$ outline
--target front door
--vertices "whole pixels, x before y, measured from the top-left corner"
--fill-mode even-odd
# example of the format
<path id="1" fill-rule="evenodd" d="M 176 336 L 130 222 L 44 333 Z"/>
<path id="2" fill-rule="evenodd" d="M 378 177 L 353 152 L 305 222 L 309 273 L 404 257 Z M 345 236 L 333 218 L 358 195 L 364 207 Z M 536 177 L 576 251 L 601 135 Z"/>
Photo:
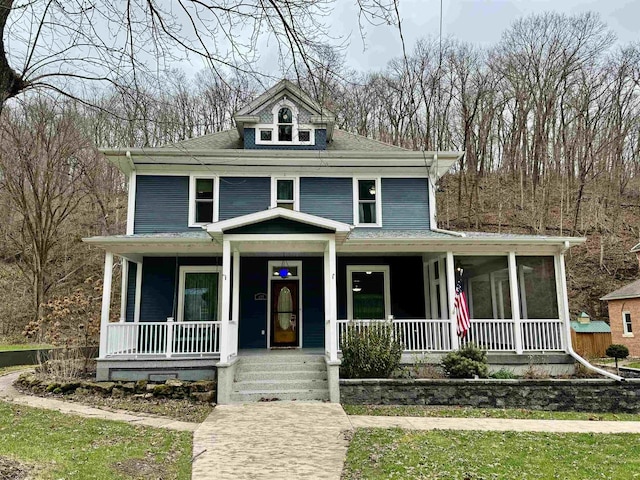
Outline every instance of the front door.
<path id="1" fill-rule="evenodd" d="M 271 291 L 271 343 L 271 347 L 295 347 L 299 345 L 299 337 L 298 298 L 299 280 L 272 280 Z"/>

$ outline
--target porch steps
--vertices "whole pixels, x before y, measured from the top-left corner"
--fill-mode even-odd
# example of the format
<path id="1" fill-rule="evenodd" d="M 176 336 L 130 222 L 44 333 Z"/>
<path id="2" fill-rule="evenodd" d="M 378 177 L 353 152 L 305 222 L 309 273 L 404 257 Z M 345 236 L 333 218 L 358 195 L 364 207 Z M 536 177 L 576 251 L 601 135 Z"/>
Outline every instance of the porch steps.
<path id="1" fill-rule="evenodd" d="M 301 401 L 320 400 L 328 400 L 329 396 L 326 364 L 322 355 L 316 355 L 300 354 L 296 352 L 288 352 L 280 354 L 251 355 L 241 357 L 237 366 L 231 399 L 233 402 L 242 403 L 277 400 L 297 400 Z"/>

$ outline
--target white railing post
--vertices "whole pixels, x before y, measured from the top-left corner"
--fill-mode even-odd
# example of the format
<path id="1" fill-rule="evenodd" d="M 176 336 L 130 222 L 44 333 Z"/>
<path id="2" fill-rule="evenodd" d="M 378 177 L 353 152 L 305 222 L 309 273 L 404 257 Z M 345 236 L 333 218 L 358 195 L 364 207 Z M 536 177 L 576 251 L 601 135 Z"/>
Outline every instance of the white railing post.
<path id="1" fill-rule="evenodd" d="M 229 333 L 230 327 L 229 323 L 230 303 L 230 283 L 231 261 L 231 246 L 229 240 L 223 240 L 222 276 L 221 308 L 220 351 L 220 362 L 224 364 L 229 362 L 230 354 L 230 337 Z"/>
<path id="2" fill-rule="evenodd" d="M 104 359 L 107 354 L 108 344 L 108 328 L 110 312 L 111 291 L 112 283 L 113 257 L 113 253 L 109 252 L 105 252 L 105 259 L 103 288 L 101 316 L 100 338 L 99 357 Z"/>
<path id="3" fill-rule="evenodd" d="M 167 358 L 171 358 L 173 353 L 174 331 L 174 317 L 167 317 L 166 334 L 166 338 L 165 353 Z"/>
<path id="4" fill-rule="evenodd" d="M 448 317 L 450 321 L 451 349 L 456 351 L 459 347 L 459 339 L 457 333 L 457 322 L 454 313 L 455 291 L 455 276 L 454 257 L 452 252 L 448 251 L 446 254 L 446 277 L 447 287 L 448 309 Z"/>
<path id="5" fill-rule="evenodd" d="M 514 324 L 514 341 L 516 353 L 521 355 L 523 352 L 523 344 L 522 325 L 520 311 L 520 303 L 516 256 L 514 251 L 508 253 L 508 267 L 510 291 L 512 316 Z"/>

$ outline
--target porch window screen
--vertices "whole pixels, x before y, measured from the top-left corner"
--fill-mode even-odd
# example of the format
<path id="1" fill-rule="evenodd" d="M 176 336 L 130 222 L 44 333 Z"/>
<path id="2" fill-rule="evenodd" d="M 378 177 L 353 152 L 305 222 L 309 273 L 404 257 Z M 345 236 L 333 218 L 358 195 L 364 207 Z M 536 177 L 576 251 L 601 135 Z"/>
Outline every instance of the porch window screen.
<path id="1" fill-rule="evenodd" d="M 184 321 L 216 321 L 218 312 L 218 273 L 212 272 L 205 272 L 201 273 L 185 273 L 184 301 Z"/>
<path id="2" fill-rule="evenodd" d="M 463 268 L 464 282 L 464 287 L 471 315 L 475 319 L 512 319 L 508 260 L 506 256 L 460 256 L 455 258 L 456 265 Z"/>
<path id="3" fill-rule="evenodd" d="M 520 293 L 521 315 L 523 319 L 559 319 L 555 277 L 554 260 L 552 256 L 517 256 L 516 260 Z"/>
<path id="4" fill-rule="evenodd" d="M 370 180 L 358 180 L 358 207 L 359 223 L 366 224 L 374 224 L 377 222 L 376 215 L 376 181 L 372 179 Z"/>
<path id="5" fill-rule="evenodd" d="M 352 289 L 353 299 L 353 319 L 385 319 L 385 299 L 384 272 L 353 272 L 352 277 L 353 285 Z"/>
<path id="6" fill-rule="evenodd" d="M 282 208 L 293 209 L 294 203 L 294 179 L 278 179 L 276 182 L 276 194 L 277 206 Z"/>
<path id="7" fill-rule="evenodd" d="M 196 223 L 210 223 L 213 221 L 214 189 L 214 180 L 205 178 L 196 178 L 195 213 L 195 219 Z"/>

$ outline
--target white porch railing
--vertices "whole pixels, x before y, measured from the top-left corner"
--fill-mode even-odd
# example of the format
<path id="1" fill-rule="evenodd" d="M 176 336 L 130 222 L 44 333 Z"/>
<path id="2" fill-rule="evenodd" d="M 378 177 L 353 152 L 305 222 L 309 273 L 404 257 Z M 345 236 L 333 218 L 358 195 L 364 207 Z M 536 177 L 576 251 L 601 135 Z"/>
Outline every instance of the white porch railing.
<path id="1" fill-rule="evenodd" d="M 220 354 L 220 322 L 169 322 L 111 323 L 107 324 L 107 339 L 106 356 L 164 356 L 168 357 L 179 356 L 198 356 Z"/>
<path id="2" fill-rule="evenodd" d="M 451 321 L 446 319 L 442 320 L 423 319 L 413 320 L 393 319 L 392 326 L 395 338 L 403 344 L 403 353 L 438 352 L 447 352 L 451 350 Z M 460 340 L 460 344 L 464 345 L 472 342 L 484 350 L 491 352 L 516 352 L 515 331 L 515 322 L 511 320 L 488 320 L 472 319 L 470 330 L 464 338 Z M 521 320 L 522 343 L 524 352 L 539 351 L 565 351 L 565 344 L 563 333 L 563 325 L 561 320 L 525 320 Z M 349 326 L 353 326 L 360 333 L 373 323 L 384 322 L 384 320 L 337 320 L 337 346 L 340 353 L 343 340 L 346 336 Z"/>

